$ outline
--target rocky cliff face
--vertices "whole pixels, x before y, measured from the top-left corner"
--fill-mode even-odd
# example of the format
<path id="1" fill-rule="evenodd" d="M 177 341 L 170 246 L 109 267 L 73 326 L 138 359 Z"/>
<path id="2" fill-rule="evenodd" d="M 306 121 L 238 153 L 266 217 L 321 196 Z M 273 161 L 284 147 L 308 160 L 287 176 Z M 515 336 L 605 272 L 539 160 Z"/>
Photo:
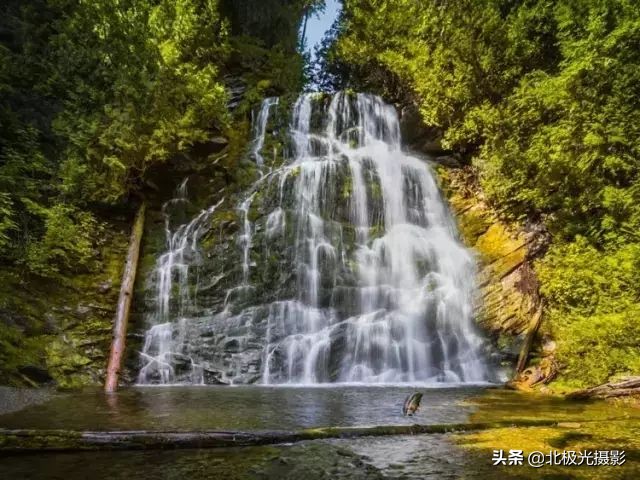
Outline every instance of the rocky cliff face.
<path id="1" fill-rule="evenodd" d="M 209 384 L 224 383 L 227 376 L 241 377 L 246 384 L 258 380 L 261 348 L 258 340 L 265 337 L 267 311 L 258 307 L 250 308 L 250 304 L 268 304 L 270 291 L 274 294 L 292 289 L 293 273 L 283 265 L 289 254 L 280 238 L 268 238 L 268 203 L 278 196 L 268 188 L 256 190 L 245 212 L 240 208 L 246 192 L 259 177 L 252 151 L 250 122 L 240 119 L 230 131 L 228 144 L 204 157 L 196 157 L 176 162 L 168 179 L 162 171 L 157 177 L 166 179 L 152 200 L 145 228 L 132 322 L 125 380 L 135 382 L 146 360 L 139 352 L 154 354 L 158 346 L 155 342 L 165 335 L 170 341 L 179 340 L 194 347 L 182 357 L 172 356 L 171 361 L 174 367 L 171 374 L 174 381 L 190 381 L 193 374 Z M 282 158 L 282 150 L 288 146 L 285 130 L 290 118 L 289 109 L 274 107 L 262 150 L 266 163 L 273 168 L 278 166 L 274 159 Z M 170 238 L 198 245 L 175 259 L 168 259 Z M 245 221 L 251 221 L 251 239 L 245 237 L 247 259 L 238 238 L 245 228 Z M 166 271 L 171 277 L 167 291 L 162 292 L 162 262 L 174 262 Z M 190 320 L 162 332 L 162 324 L 181 316 Z M 190 359 L 193 355 L 209 358 L 194 373 Z M 249 270 L 248 278 L 243 279 L 245 259 L 249 266 L 259 263 L 267 268 Z M 146 339 L 153 345 L 145 345 L 145 333 L 154 324 L 160 324 Z M 160 372 L 149 373 L 149 381 L 161 381 Z M 180 226 L 194 222 L 190 230 L 180 233 Z M 171 297 L 165 310 L 163 295 Z M 251 284 L 252 288 L 240 288 L 243 283 Z M 199 219 L 200 214 L 211 210 Z"/>
<path id="2" fill-rule="evenodd" d="M 479 297 L 477 301 L 477 322 L 493 339 L 501 355 L 504 364 L 513 367 L 517 360 L 527 333 L 535 324 L 536 319 L 543 309 L 539 292 L 539 284 L 534 267 L 534 260 L 544 253 L 549 241 L 548 233 L 538 225 L 521 225 L 504 221 L 486 201 L 478 184 L 474 167 L 457 165 L 452 167 L 450 161 L 438 167 L 442 187 L 457 218 L 461 236 L 465 243 L 477 252 Z M 552 374 L 551 369 L 553 346 L 543 322 L 535 338 L 530 368 L 516 378 L 524 384 L 538 383 Z"/>

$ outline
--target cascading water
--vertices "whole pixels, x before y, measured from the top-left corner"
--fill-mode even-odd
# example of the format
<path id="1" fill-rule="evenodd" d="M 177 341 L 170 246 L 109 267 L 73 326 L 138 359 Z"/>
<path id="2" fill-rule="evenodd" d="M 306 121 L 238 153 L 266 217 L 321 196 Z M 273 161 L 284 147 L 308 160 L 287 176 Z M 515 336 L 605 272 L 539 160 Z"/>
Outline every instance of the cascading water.
<path id="1" fill-rule="evenodd" d="M 202 371 L 184 349 L 184 338 L 188 327 L 184 312 L 192 302 L 188 281 L 190 268 L 195 266 L 201 261 L 198 246 L 198 242 L 210 217 L 223 200 L 201 212 L 191 222 L 180 225 L 174 232 L 171 228 L 171 209 L 189 202 L 187 196 L 187 178 L 179 185 L 175 197 L 164 204 L 162 210 L 165 220 L 167 251 L 159 257 L 154 272 L 156 284 L 156 308 L 152 320 L 154 325 L 146 332 L 144 345 L 141 354 L 144 364 L 139 373 L 139 383 L 145 383 L 151 378 L 158 377 L 161 383 L 173 383 L 175 379 L 175 364 L 186 360 L 190 366 L 190 382 L 195 383 L 203 383 Z"/>
<path id="2" fill-rule="evenodd" d="M 253 119 L 253 134 L 254 138 L 252 143 L 251 154 L 259 166 L 263 166 L 264 160 L 261 152 L 264 145 L 267 123 L 271 107 L 279 103 L 279 97 L 269 97 L 264 99 L 256 118 Z"/>
<path id="3" fill-rule="evenodd" d="M 166 303 L 188 301 L 180 283 L 183 270 L 193 263 L 187 256 L 196 251 L 200 228 L 210 228 L 211 212 L 203 213 L 171 234 L 168 228 L 169 250 L 159 260 L 156 272 L 159 299 L 154 324 L 147 333 L 139 383 L 201 382 L 211 378 L 223 383 L 306 384 L 333 382 L 391 383 L 422 382 L 482 382 L 491 379 L 482 354 L 483 343 L 473 324 L 474 258 L 456 239 L 456 230 L 427 163 L 402 152 L 399 123 L 395 109 L 373 95 L 339 93 L 330 98 L 317 94 L 303 94 L 294 105 L 289 135 L 291 156 L 256 182 L 236 206 L 239 217 L 237 239 L 241 268 L 235 275 L 236 283 L 227 291 L 223 308 L 189 320 L 179 313 L 168 319 Z M 257 164 L 263 166 L 260 151 L 264 144 L 270 108 L 278 100 L 266 99 L 255 122 L 251 153 Z M 255 285 L 273 269 L 268 263 L 278 260 L 279 282 Z M 192 366 L 176 378 L 176 362 L 187 358 Z M 179 288 L 168 291 L 163 275 L 177 279 Z M 249 211 L 259 201 L 263 211 L 252 220 Z"/>

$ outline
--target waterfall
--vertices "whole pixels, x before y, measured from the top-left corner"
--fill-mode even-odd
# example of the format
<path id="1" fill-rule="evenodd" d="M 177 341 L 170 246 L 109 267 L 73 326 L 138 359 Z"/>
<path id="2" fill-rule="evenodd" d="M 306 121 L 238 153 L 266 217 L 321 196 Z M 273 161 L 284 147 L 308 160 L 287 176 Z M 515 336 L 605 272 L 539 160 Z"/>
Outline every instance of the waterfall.
<path id="1" fill-rule="evenodd" d="M 251 155 L 259 166 L 263 166 L 264 160 L 261 151 L 264 145 L 265 135 L 269 114 L 271 107 L 279 103 L 279 98 L 275 97 L 269 97 L 264 99 L 258 113 L 257 118 L 254 118 L 253 125 L 253 134 L 254 138 L 252 144 L 251 151 Z"/>
<path id="2" fill-rule="evenodd" d="M 331 97 L 320 94 L 302 94 L 293 106 L 289 128 L 290 153 L 238 199 L 235 209 L 238 215 L 236 282 L 226 291 L 224 305 L 210 314 L 187 320 L 178 307 L 169 319 L 169 301 L 179 305 L 193 301 L 181 283 L 198 250 L 198 231 L 207 224 L 216 205 L 172 233 L 167 226 L 168 251 L 160 257 L 156 270 L 158 298 L 155 321 L 147 332 L 139 383 L 205 382 L 202 372 L 223 383 L 308 384 L 335 382 L 377 383 L 482 382 L 492 378 L 483 356 L 483 341 L 474 326 L 473 311 L 475 266 L 472 254 L 458 241 L 455 224 L 444 202 L 428 163 L 402 151 L 399 122 L 395 109 L 374 95 L 338 93 Z M 264 145 L 271 106 L 277 104 L 277 99 L 265 99 L 254 122 L 250 156 L 260 168 L 265 163 L 260 151 Z M 194 366 L 178 379 L 174 373 L 177 360 Z M 254 204 L 263 210 L 252 221 L 249 212 Z"/>
<path id="3" fill-rule="evenodd" d="M 169 384 L 175 381 L 175 363 L 187 360 L 189 367 L 189 378 L 192 383 L 203 383 L 202 376 L 199 366 L 184 350 L 184 340 L 188 326 L 185 312 L 193 301 L 188 283 L 189 271 L 201 261 L 198 242 L 207 225 L 209 219 L 223 200 L 202 211 L 190 222 L 181 225 L 173 232 L 171 228 L 171 209 L 190 202 L 187 197 L 187 176 L 177 189 L 176 196 L 163 205 L 162 210 L 165 221 L 165 230 L 167 251 L 159 257 L 154 271 L 156 290 L 156 307 L 152 321 L 154 325 L 146 332 L 144 344 L 141 354 L 143 364 L 138 376 L 138 383 L 148 383 L 153 379 L 159 377 L 160 383 Z"/>

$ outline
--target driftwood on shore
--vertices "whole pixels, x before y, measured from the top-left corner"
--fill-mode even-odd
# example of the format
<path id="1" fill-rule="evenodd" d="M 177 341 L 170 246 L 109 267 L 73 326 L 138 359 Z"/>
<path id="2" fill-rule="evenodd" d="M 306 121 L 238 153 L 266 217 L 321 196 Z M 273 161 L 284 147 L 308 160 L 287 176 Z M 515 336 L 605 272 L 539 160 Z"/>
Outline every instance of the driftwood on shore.
<path id="1" fill-rule="evenodd" d="M 609 382 L 601 385 L 573 392 L 567 395 L 567 398 L 575 399 L 598 398 L 608 398 L 628 396 L 640 396 L 640 376 L 635 377 L 631 377 L 615 382 Z"/>
<path id="2" fill-rule="evenodd" d="M 433 434 L 485 430 L 496 428 L 513 427 L 562 426 L 557 420 L 523 420 L 495 422 L 450 424 L 369 426 L 363 427 L 335 427 L 315 428 L 291 431 L 243 432 L 215 431 L 189 432 L 167 431 L 99 431 L 41 430 L 12 430 L 0 429 L 0 454 L 17 453 L 66 452 L 101 450 L 143 450 L 238 447 L 290 443 L 308 440 L 339 438 L 354 438 L 374 436 Z"/>

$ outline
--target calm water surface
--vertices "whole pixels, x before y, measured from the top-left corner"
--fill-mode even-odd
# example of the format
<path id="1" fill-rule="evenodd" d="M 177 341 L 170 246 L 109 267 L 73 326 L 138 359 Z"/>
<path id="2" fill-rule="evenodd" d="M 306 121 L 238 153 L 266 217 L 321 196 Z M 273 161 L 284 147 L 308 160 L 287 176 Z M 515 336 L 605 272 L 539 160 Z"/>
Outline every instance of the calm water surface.
<path id="1" fill-rule="evenodd" d="M 499 471 L 491 465 L 491 450 L 460 448 L 454 435 L 401 436 L 303 442 L 291 445 L 227 449 L 132 452 L 98 452 L 12 456 L 0 457 L 0 479 L 181 479 L 322 479 L 343 478 L 392 479 L 593 478 L 639 479 L 640 458 L 633 446 L 634 438 L 640 435 L 640 411 L 597 403 L 575 403 L 556 398 L 531 396 L 508 391 L 475 387 L 432 389 L 397 387 L 271 388 L 270 387 L 208 387 L 130 388 L 108 398 L 97 390 L 54 394 L 50 400 L 0 417 L 0 428 L 55 428 L 100 430 L 133 429 L 162 430 L 275 430 L 337 425 L 342 426 L 415 423 L 450 423 L 481 420 L 556 419 L 571 421 L 614 419 L 630 436 L 630 440 L 614 439 L 609 447 L 627 448 L 630 462 L 623 468 L 604 470 L 535 470 L 506 466 Z M 418 390 L 424 393 L 421 411 L 413 418 L 401 417 L 400 409 L 406 394 Z M 543 429 L 531 429 L 531 436 L 553 435 Z"/>
<path id="2" fill-rule="evenodd" d="M 273 387 L 240 386 L 236 387 L 142 387 L 126 389 L 113 396 L 106 396 L 99 390 L 57 394 L 47 403 L 31 406 L 16 413 L 0 416 L 0 426 L 7 428 L 54 428 L 85 430 L 110 430 L 133 429 L 161 430 L 255 430 L 293 429 L 324 426 L 349 426 L 422 423 L 453 423 L 465 421 L 473 408 L 463 402 L 483 390 L 479 387 L 424 389 L 423 407 L 415 417 L 402 417 L 401 408 L 405 397 L 417 389 L 408 387 Z"/>

